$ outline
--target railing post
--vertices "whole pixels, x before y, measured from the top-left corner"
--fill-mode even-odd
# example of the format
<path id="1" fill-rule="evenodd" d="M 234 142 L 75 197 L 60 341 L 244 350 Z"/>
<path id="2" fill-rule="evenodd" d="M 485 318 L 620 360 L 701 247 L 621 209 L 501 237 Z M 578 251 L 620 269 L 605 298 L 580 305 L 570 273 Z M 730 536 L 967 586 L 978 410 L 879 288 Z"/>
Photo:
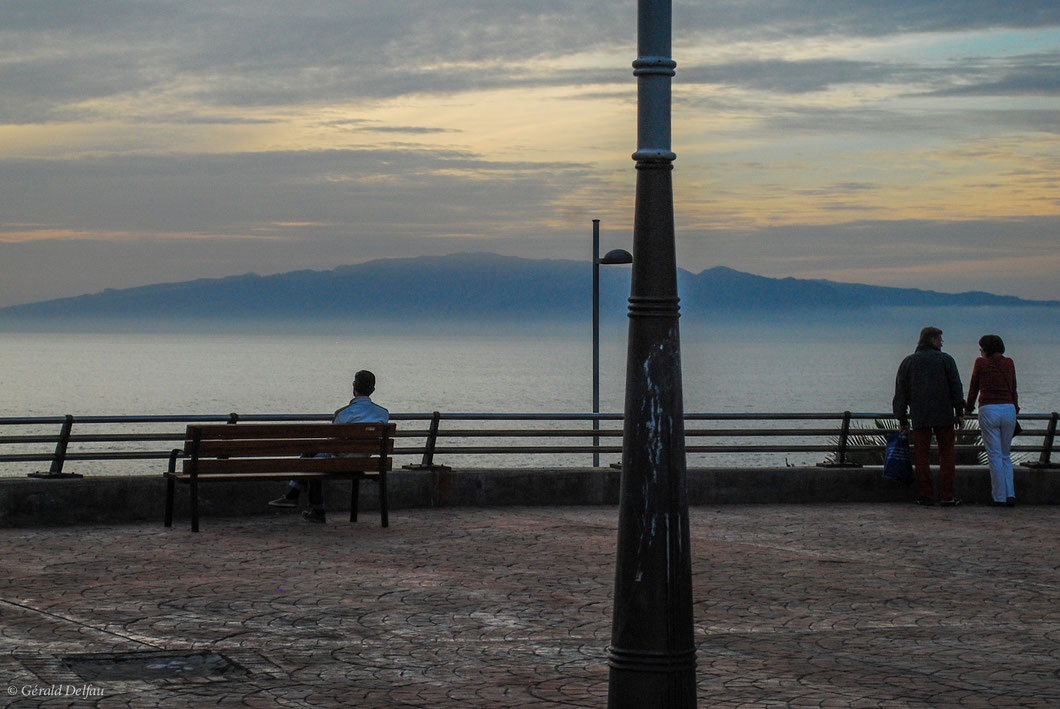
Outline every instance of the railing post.
<path id="1" fill-rule="evenodd" d="M 427 439 L 425 443 L 425 450 L 421 465 L 428 468 L 433 467 L 434 463 L 433 458 L 436 445 L 441 415 L 439 411 L 434 411 L 432 417 Z"/>
<path id="2" fill-rule="evenodd" d="M 62 470 L 64 465 L 74 419 L 73 415 L 66 415 L 62 426 L 48 474 L 51 476 L 58 476 L 62 474 Z"/>
<path id="3" fill-rule="evenodd" d="M 74 419 L 73 415 L 66 415 L 63 422 L 48 472 L 39 471 L 28 473 L 26 477 L 37 478 L 82 478 L 83 476 L 77 473 L 63 473 L 63 468 L 66 458 L 68 445 L 71 437 L 71 432 Z"/>
<path id="4" fill-rule="evenodd" d="M 851 412 L 846 410 L 844 413 L 837 454 L 838 458 L 838 462 L 841 466 L 846 464 L 846 452 L 850 428 Z"/>
<path id="5" fill-rule="evenodd" d="M 600 466 L 600 455 L 599 450 L 600 442 L 600 438 L 599 434 L 600 426 L 599 412 L 597 410 L 594 414 L 592 424 L 594 434 L 592 439 L 593 451 L 593 467 L 596 468 Z"/>
<path id="6" fill-rule="evenodd" d="M 1060 412 L 1053 412 L 1050 419 L 1038 461 L 1026 462 L 1022 463 L 1023 466 L 1033 468 L 1049 468 L 1060 467 L 1060 464 L 1051 462 L 1051 454 L 1054 443 L 1058 421 L 1060 418 Z"/>
<path id="7" fill-rule="evenodd" d="M 852 415 L 851 411 L 844 411 L 839 437 L 837 445 L 836 458 L 834 462 L 826 462 L 818 463 L 816 467 L 837 468 L 842 467 L 859 468 L 863 466 L 858 463 L 851 463 L 846 460 L 847 450 L 849 440 Z"/>
<path id="8" fill-rule="evenodd" d="M 439 428 L 441 416 L 440 412 L 434 410 L 431 420 L 421 463 L 404 465 L 402 468 L 412 470 L 425 470 L 448 469 L 448 466 L 444 466 L 436 465 L 433 460 Z"/>
<path id="9" fill-rule="evenodd" d="M 229 415 L 226 425 L 235 425 L 238 423 L 239 417 L 238 413 L 232 411 Z M 229 459 L 229 456 L 218 456 L 218 459 Z"/>

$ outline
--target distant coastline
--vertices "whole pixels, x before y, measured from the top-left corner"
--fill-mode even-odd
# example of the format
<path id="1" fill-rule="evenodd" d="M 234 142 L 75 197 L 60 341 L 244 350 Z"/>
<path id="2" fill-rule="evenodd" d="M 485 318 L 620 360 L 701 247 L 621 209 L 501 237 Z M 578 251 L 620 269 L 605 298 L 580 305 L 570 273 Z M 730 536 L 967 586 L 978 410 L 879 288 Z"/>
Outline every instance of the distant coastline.
<path id="1" fill-rule="evenodd" d="M 41 330 L 110 327 L 129 330 L 168 323 L 203 329 L 225 322 L 264 323 L 336 322 L 417 323 L 583 323 L 590 314 L 591 294 L 590 264 L 578 261 L 525 259 L 485 253 L 464 253 L 445 256 L 379 260 L 325 271 L 297 271 L 268 276 L 252 274 L 137 287 L 0 308 L 0 328 Z M 678 275 L 682 312 L 686 321 L 796 320 L 828 318 L 856 322 L 870 312 L 891 308 L 1010 309 L 1060 313 L 1060 301 L 1035 301 L 975 291 L 955 294 L 925 290 L 788 278 L 767 278 L 720 266 L 695 274 L 681 270 Z M 630 269 L 610 267 L 601 270 L 601 312 L 607 320 L 625 315 Z"/>

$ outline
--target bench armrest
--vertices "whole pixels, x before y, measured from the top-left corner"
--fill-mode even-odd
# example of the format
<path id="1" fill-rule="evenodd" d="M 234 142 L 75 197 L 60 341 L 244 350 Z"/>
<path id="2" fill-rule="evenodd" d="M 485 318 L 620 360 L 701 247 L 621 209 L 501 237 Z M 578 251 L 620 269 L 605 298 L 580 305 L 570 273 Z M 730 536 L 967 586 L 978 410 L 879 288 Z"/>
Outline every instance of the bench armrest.
<path id="1" fill-rule="evenodd" d="M 169 456 L 168 470 L 168 474 L 172 475 L 176 472 L 175 470 L 176 460 L 184 454 L 182 449 L 172 449 L 172 450 Z"/>

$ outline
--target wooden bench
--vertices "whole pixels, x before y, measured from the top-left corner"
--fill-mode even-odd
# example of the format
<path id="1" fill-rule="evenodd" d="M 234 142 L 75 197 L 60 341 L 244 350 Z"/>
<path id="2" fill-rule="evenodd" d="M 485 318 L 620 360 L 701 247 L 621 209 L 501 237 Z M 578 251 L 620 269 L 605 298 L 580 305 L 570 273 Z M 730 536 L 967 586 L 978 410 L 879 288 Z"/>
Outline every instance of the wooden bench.
<path id="1" fill-rule="evenodd" d="M 388 517 L 386 477 L 392 466 L 394 423 L 353 423 L 349 424 L 237 424 L 191 425 L 187 427 L 184 448 L 172 450 L 165 476 L 167 483 L 165 526 L 172 527 L 174 491 L 177 481 L 190 486 L 192 532 L 199 532 L 198 484 L 208 482 L 251 480 L 351 480 L 350 522 L 356 522 L 360 480 L 375 481 L 379 487 L 379 501 L 382 527 L 388 527 Z M 177 471 L 177 458 L 183 459 L 181 469 Z"/>

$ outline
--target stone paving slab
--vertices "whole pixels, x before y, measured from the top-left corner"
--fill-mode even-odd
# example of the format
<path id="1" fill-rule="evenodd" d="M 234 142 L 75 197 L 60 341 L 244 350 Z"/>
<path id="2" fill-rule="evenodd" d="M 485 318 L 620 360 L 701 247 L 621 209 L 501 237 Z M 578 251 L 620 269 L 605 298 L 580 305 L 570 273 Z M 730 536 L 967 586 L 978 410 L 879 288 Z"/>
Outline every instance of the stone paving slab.
<path id="1" fill-rule="evenodd" d="M 526 507 L 395 511 L 385 531 L 370 514 L 354 525 L 337 515 L 325 526 L 305 524 L 291 513 L 224 519 L 204 518 L 201 534 L 157 524 L 0 530 L 0 707 L 601 707 L 606 701 L 616 507 Z M 1060 707 L 1060 507 L 924 509 L 909 505 L 707 505 L 691 509 L 699 699 L 703 707 Z"/>

